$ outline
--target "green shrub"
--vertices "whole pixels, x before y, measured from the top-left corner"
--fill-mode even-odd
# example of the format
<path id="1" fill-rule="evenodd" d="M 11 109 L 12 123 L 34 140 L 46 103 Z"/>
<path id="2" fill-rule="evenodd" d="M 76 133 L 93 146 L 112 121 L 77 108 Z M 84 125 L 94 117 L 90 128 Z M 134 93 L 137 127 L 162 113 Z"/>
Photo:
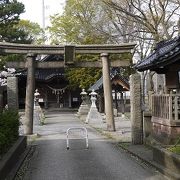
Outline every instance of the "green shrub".
<path id="1" fill-rule="evenodd" d="M 6 152 L 17 139 L 19 135 L 19 116 L 17 111 L 10 110 L 6 110 L 2 112 L 0 112 L 0 154 L 2 154 Z"/>
<path id="2" fill-rule="evenodd" d="M 176 143 L 170 147 L 169 147 L 166 149 L 172 152 L 180 155 L 180 137 L 178 137 Z"/>
<path id="3" fill-rule="evenodd" d="M 178 145 L 176 146 L 174 146 L 167 149 L 172 152 L 180 155 L 180 146 Z"/>

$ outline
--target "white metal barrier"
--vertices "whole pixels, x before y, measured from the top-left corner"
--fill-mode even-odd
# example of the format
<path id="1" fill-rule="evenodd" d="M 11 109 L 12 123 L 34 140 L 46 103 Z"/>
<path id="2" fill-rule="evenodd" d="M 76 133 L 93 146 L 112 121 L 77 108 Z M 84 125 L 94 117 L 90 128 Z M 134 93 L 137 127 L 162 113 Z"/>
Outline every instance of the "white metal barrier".
<path id="1" fill-rule="evenodd" d="M 69 136 L 69 132 L 75 130 L 80 130 L 85 133 L 84 134 L 83 133 L 84 137 L 80 139 L 86 139 L 86 147 L 88 150 L 88 133 L 86 128 L 84 127 L 71 127 L 73 128 L 68 128 L 66 132 L 67 138 L 67 150 L 69 150 L 69 138 L 70 140 Z"/>

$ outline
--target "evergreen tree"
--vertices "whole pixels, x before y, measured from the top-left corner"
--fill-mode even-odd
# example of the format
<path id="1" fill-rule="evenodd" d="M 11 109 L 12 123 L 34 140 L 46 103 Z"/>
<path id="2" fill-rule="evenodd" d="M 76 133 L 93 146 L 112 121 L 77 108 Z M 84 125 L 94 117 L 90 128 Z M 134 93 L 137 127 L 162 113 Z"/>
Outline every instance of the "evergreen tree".
<path id="1" fill-rule="evenodd" d="M 22 43 L 27 44 L 32 43 L 32 38 L 30 38 L 28 32 L 21 28 L 19 22 L 20 24 L 20 14 L 24 12 L 24 5 L 16 0 L 0 0 L 0 42 Z M 2 69 L 6 62 L 10 60 L 10 61 L 21 60 L 24 58 L 23 55 L 8 55 L 4 56 L 0 56 L 0 69 Z"/>
<path id="2" fill-rule="evenodd" d="M 32 42 L 28 39 L 28 36 L 26 32 L 25 32 L 17 26 L 20 20 L 19 15 L 24 12 L 24 5 L 16 0 L 0 0 L 0 41 L 3 41 L 17 43 L 28 43 Z"/>

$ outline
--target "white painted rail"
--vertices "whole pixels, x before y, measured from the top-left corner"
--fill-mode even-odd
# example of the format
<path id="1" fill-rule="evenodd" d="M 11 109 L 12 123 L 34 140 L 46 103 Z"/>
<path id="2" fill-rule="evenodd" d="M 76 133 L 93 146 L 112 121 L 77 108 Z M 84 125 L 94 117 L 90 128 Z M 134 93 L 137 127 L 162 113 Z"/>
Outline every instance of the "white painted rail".
<path id="1" fill-rule="evenodd" d="M 80 139 L 85 139 L 86 141 L 86 146 L 87 150 L 89 146 L 88 143 L 88 133 L 86 128 L 84 127 L 70 127 L 72 128 L 68 128 L 66 132 L 67 140 L 67 149 L 68 151 L 70 147 L 69 146 L 69 138 L 70 140 L 69 135 L 70 131 L 75 131 L 80 130 L 80 132 L 84 133 L 82 134 L 82 138 L 77 138 Z M 75 139 L 74 137 L 73 139 Z"/>

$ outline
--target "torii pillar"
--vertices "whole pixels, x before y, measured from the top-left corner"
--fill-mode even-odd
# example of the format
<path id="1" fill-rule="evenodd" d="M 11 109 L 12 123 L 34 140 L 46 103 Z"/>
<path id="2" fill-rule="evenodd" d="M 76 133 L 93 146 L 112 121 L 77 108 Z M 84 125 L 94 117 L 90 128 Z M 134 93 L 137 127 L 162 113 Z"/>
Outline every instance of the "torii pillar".
<path id="1" fill-rule="evenodd" d="M 102 63 L 103 69 L 102 67 L 103 78 L 103 82 L 104 96 L 105 106 L 105 110 L 107 126 L 107 130 L 110 131 L 115 131 L 115 126 L 113 110 L 112 97 L 112 89 L 110 77 L 110 62 L 108 58 L 109 55 L 106 53 L 102 53 L 101 55 Z"/>
<path id="2" fill-rule="evenodd" d="M 35 81 L 35 59 L 36 55 L 34 54 L 28 54 L 27 57 L 26 61 L 28 69 L 27 72 L 27 76 L 26 93 L 25 111 L 25 118 L 24 129 L 24 133 L 25 135 L 29 135 L 33 134 L 33 117 L 34 99 Z"/>

